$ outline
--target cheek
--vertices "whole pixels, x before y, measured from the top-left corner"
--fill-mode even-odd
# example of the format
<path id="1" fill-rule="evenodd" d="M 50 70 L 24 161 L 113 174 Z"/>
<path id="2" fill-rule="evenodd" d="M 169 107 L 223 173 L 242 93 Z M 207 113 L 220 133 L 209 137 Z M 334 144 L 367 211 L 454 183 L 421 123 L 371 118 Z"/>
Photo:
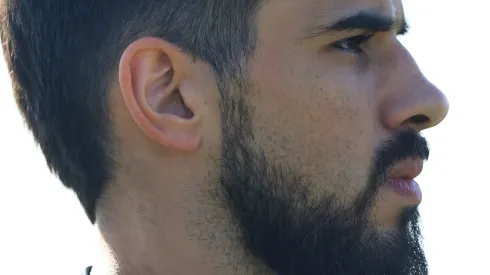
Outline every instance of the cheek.
<path id="1" fill-rule="evenodd" d="M 369 91 L 361 91 L 362 83 L 358 80 L 349 79 L 340 73 L 321 74 L 310 66 L 306 69 L 286 71 L 269 67 L 256 76 L 255 89 L 250 99 L 250 103 L 253 108 L 254 133 L 257 141 L 270 159 L 276 163 L 297 169 L 309 179 L 319 193 L 334 192 L 346 200 L 352 200 L 366 184 L 372 159 L 375 138 L 376 112 L 369 99 Z"/>

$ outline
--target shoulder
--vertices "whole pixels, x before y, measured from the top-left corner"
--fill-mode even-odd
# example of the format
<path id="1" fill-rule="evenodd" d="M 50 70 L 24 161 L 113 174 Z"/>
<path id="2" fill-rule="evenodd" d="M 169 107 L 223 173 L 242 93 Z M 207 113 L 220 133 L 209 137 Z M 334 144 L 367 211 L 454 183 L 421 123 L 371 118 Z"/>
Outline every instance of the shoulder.
<path id="1" fill-rule="evenodd" d="M 83 275 L 90 275 L 92 267 L 90 267 L 92 266 L 88 267 L 80 274 Z"/>

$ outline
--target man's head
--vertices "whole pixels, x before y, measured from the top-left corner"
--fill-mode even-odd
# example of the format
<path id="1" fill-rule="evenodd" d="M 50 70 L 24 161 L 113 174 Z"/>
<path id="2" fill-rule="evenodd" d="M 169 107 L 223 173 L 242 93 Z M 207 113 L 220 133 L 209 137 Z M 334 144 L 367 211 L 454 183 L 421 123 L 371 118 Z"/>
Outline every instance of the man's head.
<path id="1" fill-rule="evenodd" d="M 5 0 L 1 30 L 5 53 L 12 75 L 18 104 L 51 168 L 66 186 L 75 191 L 92 222 L 97 222 L 108 250 L 118 269 L 158 273 L 162 269 L 175 274 L 383 274 L 427 274 L 427 268 L 420 242 L 417 207 L 421 197 L 414 179 L 420 172 L 421 164 L 429 155 L 427 144 L 418 132 L 441 123 L 448 111 L 448 101 L 423 75 L 396 36 L 407 31 L 403 10 L 400 0 L 305 0 L 111 1 L 23 1 Z"/>

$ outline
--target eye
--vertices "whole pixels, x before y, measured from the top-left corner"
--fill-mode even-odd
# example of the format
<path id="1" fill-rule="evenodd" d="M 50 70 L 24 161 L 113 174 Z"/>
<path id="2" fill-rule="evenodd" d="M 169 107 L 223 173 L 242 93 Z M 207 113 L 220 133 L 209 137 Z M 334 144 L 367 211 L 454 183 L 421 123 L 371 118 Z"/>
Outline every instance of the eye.
<path id="1" fill-rule="evenodd" d="M 360 54 L 364 52 L 362 48 L 367 41 L 375 35 L 371 33 L 372 34 L 366 34 L 350 37 L 336 42 L 331 46 L 335 49 L 354 54 Z"/>

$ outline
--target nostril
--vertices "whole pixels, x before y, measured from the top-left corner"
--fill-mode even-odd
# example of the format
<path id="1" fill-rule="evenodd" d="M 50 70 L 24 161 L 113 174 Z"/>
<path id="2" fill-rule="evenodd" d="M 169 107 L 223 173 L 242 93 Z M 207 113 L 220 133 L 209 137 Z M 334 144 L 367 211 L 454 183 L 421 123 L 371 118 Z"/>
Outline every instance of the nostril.
<path id="1" fill-rule="evenodd" d="M 409 119 L 405 121 L 405 123 L 415 125 L 427 124 L 430 120 L 426 115 L 416 115 L 409 118 Z"/>

